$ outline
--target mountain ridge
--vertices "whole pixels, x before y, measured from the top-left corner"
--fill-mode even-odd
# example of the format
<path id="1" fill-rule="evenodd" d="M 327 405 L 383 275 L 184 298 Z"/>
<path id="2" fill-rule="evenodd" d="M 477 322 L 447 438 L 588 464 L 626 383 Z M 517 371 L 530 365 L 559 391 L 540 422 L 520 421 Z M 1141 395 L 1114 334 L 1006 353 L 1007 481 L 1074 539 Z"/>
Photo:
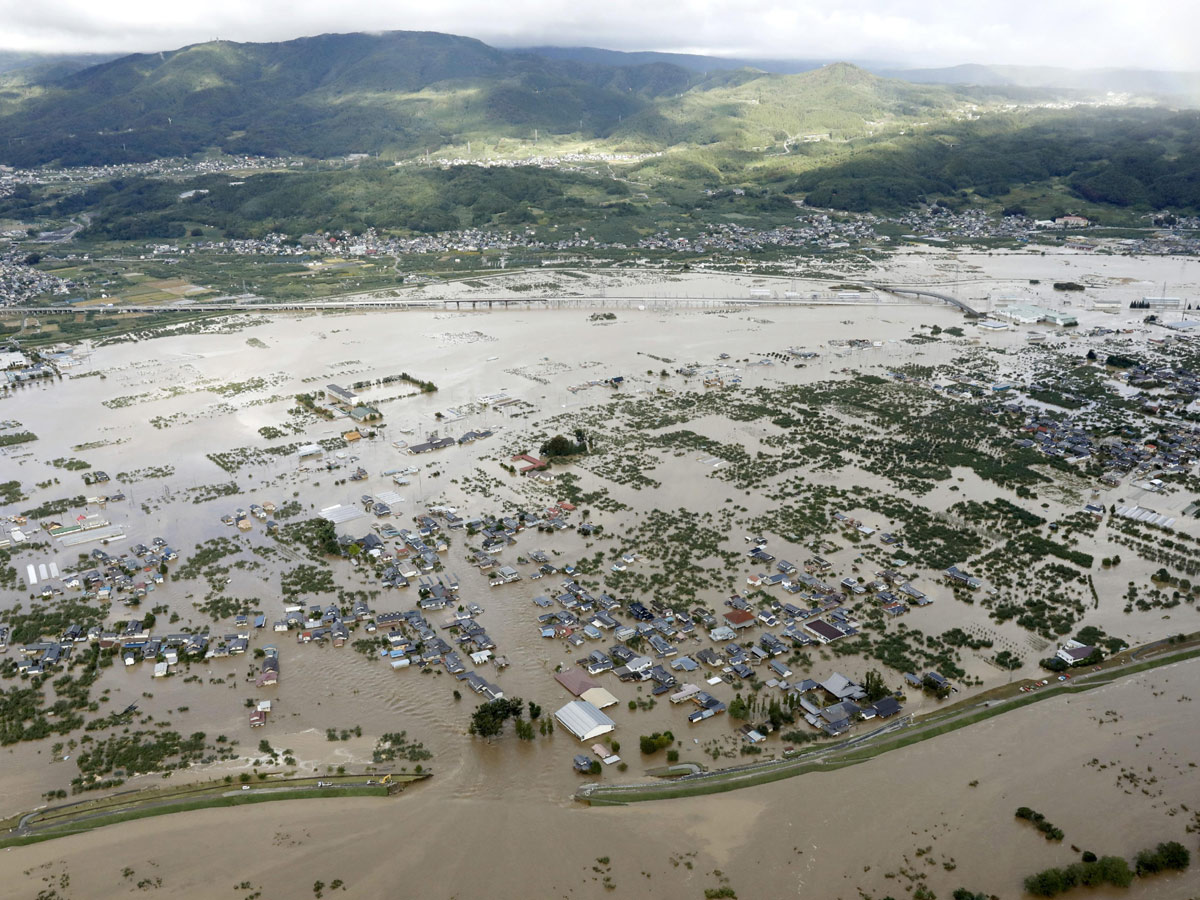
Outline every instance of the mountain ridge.
<path id="1" fill-rule="evenodd" d="M 638 57 L 634 64 L 619 66 L 548 58 L 521 51 L 500 50 L 474 39 L 429 32 L 321 35 L 276 43 L 204 42 L 164 52 L 124 56 L 41 83 L 27 96 L 6 99 L 0 107 L 0 161 L 11 165 L 66 164 L 130 161 L 193 154 L 215 148 L 224 152 L 328 158 L 359 151 L 405 155 L 467 143 L 571 134 L 581 141 L 616 141 L 657 149 L 677 143 L 772 140 L 764 121 L 747 130 L 739 125 L 765 116 L 751 114 L 746 108 L 765 102 L 780 106 L 781 128 L 807 128 L 797 112 L 807 91 L 815 98 L 838 87 L 890 99 L 851 102 L 883 116 L 904 92 L 929 98 L 932 89 L 891 86 L 857 67 L 840 62 L 791 76 L 742 68 L 702 73 L 659 59 Z M 952 89 L 938 87 L 940 102 L 955 103 Z M 838 105 L 834 97 L 809 104 Z"/>
<path id="2" fill-rule="evenodd" d="M 323 156 L 386 149 L 404 153 L 444 145 L 473 128 L 507 137 L 527 127 L 564 131 L 571 125 L 590 136 L 601 135 L 659 95 L 684 92 L 700 79 L 686 70 L 658 63 L 616 68 L 547 60 L 493 48 L 477 40 L 428 32 L 390 32 L 380 35 L 324 35 L 271 44 L 208 42 L 157 53 L 125 56 L 39 84 L 24 97 L 6 98 L 0 109 L 0 161 L 20 165 L 134 160 L 195 153 L 215 146 L 229 153 Z"/>

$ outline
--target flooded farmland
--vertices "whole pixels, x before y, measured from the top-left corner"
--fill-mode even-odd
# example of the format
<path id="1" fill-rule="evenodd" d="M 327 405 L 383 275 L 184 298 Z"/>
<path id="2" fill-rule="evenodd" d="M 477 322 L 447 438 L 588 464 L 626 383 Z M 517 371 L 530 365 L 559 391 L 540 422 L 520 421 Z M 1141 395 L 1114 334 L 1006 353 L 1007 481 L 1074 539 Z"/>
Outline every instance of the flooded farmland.
<path id="1" fill-rule="evenodd" d="M 744 678 L 723 667 L 671 668 L 717 645 L 708 627 L 676 628 L 654 663 L 727 706 L 755 695 L 756 714 L 687 722 L 692 703 L 672 704 L 654 681 L 594 676 L 619 702 L 608 710 L 624 767 L 603 766 L 603 781 L 644 781 L 666 756 L 640 754 L 638 736 L 671 731 L 679 761 L 715 768 L 784 754 L 780 732 L 750 744 L 742 732 L 800 682 L 878 670 L 912 717 L 1005 685 L 1048 676 L 1038 664 L 1085 626 L 1117 645 L 1134 646 L 1198 629 L 1188 573 L 1152 548 L 1168 532 L 1132 532 L 1110 510 L 1139 504 L 1174 519 L 1169 537 L 1192 559 L 1200 525 L 1189 513 L 1195 473 L 1136 468 L 1105 484 L 1080 461 L 1031 465 L 1037 479 L 997 470 L 1029 421 L 1128 413 L 1140 434 L 1190 428 L 1179 419 L 1142 419 L 1120 369 L 1103 370 L 1110 353 L 1186 368 L 1192 340 L 1143 323 L 1144 311 L 1072 309 L 1080 326 L 980 330 L 948 306 L 889 302 L 739 309 L 662 303 L 653 306 L 232 317 L 210 330 L 81 349 L 62 376 L 8 391 L 0 418 L 37 438 L 3 447 L 0 465 L 24 497 L 0 509 L 8 517 L 81 494 L 85 502 L 12 524 L 26 539 L 8 548 L 18 584 L 2 593 L 9 618 L 75 595 L 40 593 L 96 566 L 93 549 L 116 555 L 160 537 L 180 555 L 138 605 L 92 600 L 106 631 L 154 609 L 153 633 L 236 635 L 235 610 L 267 617 L 242 654 L 200 656 L 155 679 L 153 660 L 98 669 L 88 721 L 135 705 L 139 729 L 203 734 L 214 749 L 170 780 L 371 767 L 382 736 L 402 731 L 425 748 L 434 777 L 393 800 L 302 801 L 159 818 L 6 852 L 4 865 L 32 898 L 44 879 L 71 873 L 71 897 L 109 896 L 125 884 L 117 858 L 176 896 L 217 896 L 246 880 L 267 897 L 305 894 L 314 880 L 343 879 L 350 895 L 377 896 L 438 862 L 451 872 L 434 895 L 468 896 L 520 886 L 537 896 L 632 896 L 699 897 L 726 884 L 740 896 L 900 896 L 924 885 L 946 896 L 956 887 L 1020 897 L 1020 877 L 1070 856 L 1011 821 L 1016 806 L 1043 808 L 1079 847 L 1124 854 L 1182 835 L 1197 797 L 1187 712 L 1200 670 L 1190 661 L 1019 711 L 857 766 L 710 797 L 600 809 L 576 805 L 572 756 L 592 749 L 566 732 L 481 739 L 467 734 L 479 697 L 442 662 L 392 669 L 382 635 L 357 622 L 345 646 L 296 639 L 309 625 L 273 631 L 288 606 L 368 604 L 372 614 L 416 610 L 422 587 L 384 588 L 380 560 L 320 557 L 287 530 L 339 504 L 362 511 L 362 496 L 396 492 L 391 516 L 358 515 L 335 528 L 359 540 L 379 524 L 408 529 L 433 507 L 470 519 L 530 513 L 568 527 L 520 530 L 494 556 L 521 578 L 498 586 L 471 561 L 482 539 L 476 529 L 441 527 L 450 544 L 426 577 L 458 583 L 450 604 L 423 612 L 431 631 L 452 641 L 455 612 L 469 605 L 507 667 L 463 659 L 486 682 L 551 714 L 573 698 L 553 677 L 618 639 L 581 637 L 583 623 L 542 634 L 569 577 L 590 594 L 617 599 L 613 617 L 631 626 L 630 600 L 723 619 L 735 594 L 780 620 L 738 632 L 737 644 L 783 630 L 782 602 L 818 609 L 813 593 L 747 583 L 776 566 L 746 556 L 759 534 L 776 560 L 826 562 L 814 575 L 841 596 L 817 615 L 850 629 L 826 644 L 796 621 L 786 676 L 770 675 L 764 659 Z M 85 734 L 118 733 L 128 722 L 5 746 L 0 808 L 13 815 L 73 786 Z M 591 450 L 529 477 L 511 472 L 555 435 L 583 432 Z M 931 603 L 885 618 L 873 583 L 894 568 Z M 1105 390 L 1060 408 L 1032 384 L 1083 378 L 1089 349 L 1101 360 L 1085 377 Z M 308 410 L 297 394 L 324 408 L 328 384 L 352 388 L 380 420 Z M 944 661 L 955 668 L 952 698 L 905 686 L 902 659 L 919 675 Z M 65 543 L 48 532 L 83 515 L 121 531 L 107 542 Z M 242 531 L 221 518 L 269 501 L 280 518 L 278 536 L 253 516 Z M 979 517 L 998 498 L 1025 511 L 1032 527 Z M 1133 887 L 1131 896 L 1190 897 L 1181 878 Z M 980 444 L 954 455 L 924 440 L 943 428 Z M 263 648 L 278 648 L 279 684 L 258 686 Z M 981 576 L 979 589 L 956 589 L 942 574 L 951 563 Z M 122 773 L 123 789 L 162 783 L 162 770 Z M 1149 293 L 1150 265 L 1113 290 Z M 228 555 L 179 571 L 220 538 Z M 219 828 L 227 837 L 185 854 L 196 834 Z M 441 436 L 455 445 L 414 456 L 408 449 Z M 267 724 L 252 728 L 248 709 L 269 698 Z M 530 553 L 543 549 L 554 571 L 542 576 Z M 1011 261 L 974 261 L 1004 278 Z M 778 731 L 821 732 L 796 718 Z M 230 882 L 205 895 L 214 868 Z M 14 668 L 0 688 L 29 684 Z M 1096 427 L 1092 455 L 1112 436 Z M 427 393 L 395 375 L 435 384 Z M 1017 402 L 1021 412 L 977 410 Z M 1054 303 L 1046 290 L 1022 302 Z"/>

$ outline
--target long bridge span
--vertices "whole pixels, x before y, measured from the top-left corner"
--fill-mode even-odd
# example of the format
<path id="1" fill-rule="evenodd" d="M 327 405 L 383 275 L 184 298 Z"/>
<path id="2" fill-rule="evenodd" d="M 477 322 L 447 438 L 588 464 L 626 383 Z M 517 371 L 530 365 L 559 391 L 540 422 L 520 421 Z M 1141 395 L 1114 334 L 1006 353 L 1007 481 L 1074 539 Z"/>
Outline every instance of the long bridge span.
<path id="1" fill-rule="evenodd" d="M 183 314 L 348 311 L 440 309 L 525 308 L 571 306 L 634 307 L 660 308 L 664 306 L 731 307 L 774 307 L 823 305 L 876 306 L 879 298 L 839 299 L 833 293 L 821 299 L 771 296 L 677 297 L 658 296 L 642 298 L 600 294 L 594 296 L 472 297 L 420 298 L 356 296 L 300 302 L 234 301 L 203 302 L 182 304 L 127 304 L 0 307 L 0 312 L 38 316 L 89 313 L 113 314 L 132 313 L 178 313 Z M 922 287 L 907 285 L 865 284 L 871 290 L 896 296 L 926 297 L 944 302 L 972 315 L 980 315 L 978 311 L 955 297 Z"/>

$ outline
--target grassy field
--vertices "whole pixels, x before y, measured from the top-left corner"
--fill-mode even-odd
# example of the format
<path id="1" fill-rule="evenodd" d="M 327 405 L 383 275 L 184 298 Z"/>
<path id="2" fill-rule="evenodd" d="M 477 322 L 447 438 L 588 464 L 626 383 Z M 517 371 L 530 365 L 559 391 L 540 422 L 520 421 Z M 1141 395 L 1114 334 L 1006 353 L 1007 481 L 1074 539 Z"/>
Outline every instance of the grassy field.
<path id="1" fill-rule="evenodd" d="M 356 787 L 324 788 L 309 792 L 277 791 L 266 793 L 248 793 L 243 796 L 215 797 L 198 799 L 168 806 L 151 808 L 139 807 L 89 820 L 85 823 L 74 825 L 66 824 L 51 831 L 5 838 L 0 838 L 0 848 L 36 843 L 55 838 L 82 833 L 106 826 L 151 817 L 208 808 L 218 808 L 277 801 L 337 797 L 364 796 L 388 796 L 387 786 Z"/>

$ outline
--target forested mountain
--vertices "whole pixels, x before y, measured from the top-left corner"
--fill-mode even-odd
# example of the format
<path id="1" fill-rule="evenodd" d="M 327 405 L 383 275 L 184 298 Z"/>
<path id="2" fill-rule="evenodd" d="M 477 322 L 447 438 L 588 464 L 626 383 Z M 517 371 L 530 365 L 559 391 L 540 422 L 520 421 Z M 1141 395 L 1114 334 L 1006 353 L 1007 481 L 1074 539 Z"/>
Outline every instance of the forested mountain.
<path id="1" fill-rule="evenodd" d="M 173 187 L 150 179 L 120 179 L 79 192 L 18 188 L 0 204 L 0 217 L 68 217 L 87 212 L 95 230 L 114 237 L 175 233 L 200 221 L 232 234 L 262 233 L 277 224 L 292 232 L 327 220 L 357 229 L 373 224 L 427 231 L 470 225 L 546 222 L 573 209 L 579 221 L 602 230 L 636 212 L 650 229 L 663 209 L 702 211 L 708 192 L 733 186 L 752 188 L 760 211 L 792 209 L 793 200 L 833 209 L 894 211 L 933 201 L 1050 213 L 1081 206 L 1091 209 L 1200 211 L 1200 113 L 1166 107 L 1076 105 L 1051 91 L 1017 85 L 920 84 L 880 77 L 848 63 L 833 63 L 795 74 L 704 65 L 705 57 L 576 49 L 505 51 L 472 39 L 431 33 L 321 35 L 273 44 L 206 43 L 161 53 L 128 56 L 72 71 L 78 59 L 0 74 L 0 162 L 12 165 L 123 163 L 214 152 L 335 159 L 362 152 L 379 158 L 359 171 L 255 176 L 241 188 L 217 177 L 192 183 L 204 199 L 182 204 Z M 576 151 L 642 153 L 641 159 L 597 180 L 544 169 L 512 174 L 386 172 L 392 161 L 429 155 L 474 159 L 564 154 Z M 980 80 L 1020 81 L 1020 73 L 981 68 L 959 73 Z"/>
<path id="2" fill-rule="evenodd" d="M 474 141 L 480 148 L 503 138 L 565 135 L 646 149 L 723 142 L 738 150 L 786 141 L 798 130 L 840 132 L 843 138 L 863 133 L 863 122 L 950 110 L 967 99 L 959 90 L 882 80 L 842 63 L 793 76 L 748 69 L 723 69 L 703 72 L 649 56 L 624 65 L 497 49 L 472 39 L 432 33 L 395 33 L 328 35 L 270 44 L 206 43 L 162 53 L 127 56 L 0 95 L 0 162 L 17 165 L 123 162 L 217 150 L 232 154 L 295 155 L 326 158 L 358 152 L 408 155 Z"/>
<path id="3" fill-rule="evenodd" d="M 76 71 L 114 59 L 118 54 L 46 54 L 0 50 L 0 77 L 20 73 L 21 78 L 28 81 L 41 81 L 57 79 Z"/>
<path id="4" fill-rule="evenodd" d="M 45 83 L 27 97 L 11 98 L 0 110 L 0 161 L 19 166 L 55 162 L 70 164 L 141 160 L 218 149 L 231 153 L 329 157 L 355 152 L 409 153 L 463 140 L 547 131 L 602 135 L 658 98 L 688 90 L 698 76 L 679 67 L 655 63 L 618 68 L 553 60 L 498 50 L 475 40 L 442 34 L 396 32 L 379 35 L 325 35 L 272 44 L 205 43 L 163 53 L 127 56 Z"/>
<path id="5" fill-rule="evenodd" d="M 1037 111 L 1020 115 L 997 114 L 975 121 L 947 124 L 903 137 L 890 136 L 863 143 L 853 156 L 802 173 L 787 189 L 804 194 L 811 204 L 854 211 L 909 208 L 931 197 L 969 190 L 975 199 L 990 199 L 1018 210 L 1025 188 L 1055 186 L 1086 202 L 1121 208 L 1200 210 L 1200 112 L 1134 108 L 1126 110 Z"/>

